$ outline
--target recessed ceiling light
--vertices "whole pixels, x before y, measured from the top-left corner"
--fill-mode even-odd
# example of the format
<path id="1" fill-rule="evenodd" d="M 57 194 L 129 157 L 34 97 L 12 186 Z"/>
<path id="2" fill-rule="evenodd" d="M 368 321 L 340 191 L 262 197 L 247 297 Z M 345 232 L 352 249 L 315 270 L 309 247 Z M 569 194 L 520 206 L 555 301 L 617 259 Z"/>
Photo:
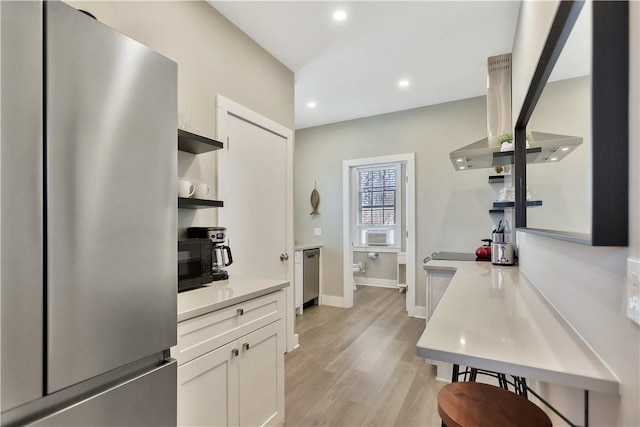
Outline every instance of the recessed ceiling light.
<path id="1" fill-rule="evenodd" d="M 316 103 L 312 101 L 311 101 L 307 103 L 308 108 L 314 108 L 316 107 Z"/>
<path id="2" fill-rule="evenodd" d="M 461 158 L 456 159 L 457 162 L 461 162 L 464 160 Z"/>
<path id="3" fill-rule="evenodd" d="M 403 79 L 398 82 L 398 85 L 401 87 L 408 87 L 410 83 L 411 82 L 407 79 Z"/>
<path id="4" fill-rule="evenodd" d="M 553 157 L 549 159 L 552 161 L 556 161 L 559 159 L 557 157 Z"/>
<path id="5" fill-rule="evenodd" d="M 568 147 L 564 147 L 560 149 L 562 150 L 561 151 L 565 152 L 569 150 L 569 149 Z"/>
<path id="6" fill-rule="evenodd" d="M 333 19 L 336 21 L 343 21 L 347 18 L 347 14 L 346 11 L 342 10 L 336 10 L 333 14 Z"/>
<path id="7" fill-rule="evenodd" d="M 459 169 L 459 170 L 463 170 L 466 168 L 464 166 L 460 166 Z"/>

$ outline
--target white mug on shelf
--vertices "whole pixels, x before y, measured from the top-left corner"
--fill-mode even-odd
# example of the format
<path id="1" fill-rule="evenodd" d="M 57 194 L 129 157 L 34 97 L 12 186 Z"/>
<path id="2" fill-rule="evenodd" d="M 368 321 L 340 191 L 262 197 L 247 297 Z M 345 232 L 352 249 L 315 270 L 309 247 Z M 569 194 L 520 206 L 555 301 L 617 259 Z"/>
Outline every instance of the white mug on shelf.
<path id="1" fill-rule="evenodd" d="M 198 199 L 202 199 L 206 198 L 209 194 L 210 192 L 210 188 L 207 184 L 203 183 L 197 183 L 196 182 L 195 187 L 194 197 Z"/>
<path id="2" fill-rule="evenodd" d="M 182 179 L 178 179 L 178 196 L 184 198 L 188 198 L 192 196 L 194 194 L 195 190 L 195 185 L 188 180 Z"/>

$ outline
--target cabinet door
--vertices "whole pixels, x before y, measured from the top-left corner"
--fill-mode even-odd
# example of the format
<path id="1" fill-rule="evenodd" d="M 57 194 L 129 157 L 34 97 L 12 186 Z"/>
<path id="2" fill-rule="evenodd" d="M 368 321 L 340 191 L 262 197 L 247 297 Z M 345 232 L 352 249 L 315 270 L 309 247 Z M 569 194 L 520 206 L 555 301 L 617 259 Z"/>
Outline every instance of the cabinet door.
<path id="1" fill-rule="evenodd" d="M 427 316 L 427 321 L 430 319 L 454 275 L 455 271 L 445 270 L 437 270 L 429 269 L 427 272 L 427 307 L 428 311 Z"/>
<path id="2" fill-rule="evenodd" d="M 273 425 L 281 423 L 284 418 L 284 325 L 283 321 L 279 320 L 239 339 L 241 349 L 239 375 L 239 418 L 241 426 L 250 426 Z"/>
<path id="3" fill-rule="evenodd" d="M 238 426 L 238 357 L 234 355 L 234 350 L 238 350 L 238 341 L 234 341 L 178 367 L 178 426 Z"/>

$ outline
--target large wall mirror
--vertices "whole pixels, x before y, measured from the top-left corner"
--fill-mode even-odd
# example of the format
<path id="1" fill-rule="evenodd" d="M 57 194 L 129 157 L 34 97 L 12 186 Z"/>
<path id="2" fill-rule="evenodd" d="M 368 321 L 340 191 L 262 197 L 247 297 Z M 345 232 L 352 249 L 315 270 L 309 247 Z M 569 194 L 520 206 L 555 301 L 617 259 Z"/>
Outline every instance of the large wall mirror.
<path id="1" fill-rule="evenodd" d="M 527 185 L 529 193 L 533 199 L 542 201 L 542 206 L 528 209 L 527 214 L 527 227 L 537 229 L 562 230 L 587 236 L 591 230 L 591 180 L 590 175 L 591 161 L 591 10 L 587 4 L 583 7 L 534 109 L 527 127 L 528 133 L 535 131 L 577 137 L 582 143 L 565 157 L 550 157 L 545 163 L 527 164 Z"/>
<path id="2" fill-rule="evenodd" d="M 516 124 L 516 226 L 522 231 L 574 242 L 599 246 L 626 246 L 628 242 L 628 4 L 621 2 L 561 2 L 550 31 L 522 110 Z M 526 164 L 523 140 L 538 132 L 578 137 L 582 143 L 566 156 L 550 156 L 546 163 Z M 531 208 L 525 206 L 527 194 L 533 199 L 542 201 L 542 206 Z M 557 150 L 570 150 L 560 146 Z"/>

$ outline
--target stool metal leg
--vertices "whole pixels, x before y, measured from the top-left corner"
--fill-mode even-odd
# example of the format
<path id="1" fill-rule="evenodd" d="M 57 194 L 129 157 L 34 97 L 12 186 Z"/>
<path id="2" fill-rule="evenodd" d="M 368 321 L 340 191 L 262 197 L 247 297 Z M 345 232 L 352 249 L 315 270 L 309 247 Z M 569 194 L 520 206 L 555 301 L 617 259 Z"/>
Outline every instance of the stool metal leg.
<path id="1" fill-rule="evenodd" d="M 452 380 L 451 378 L 452 383 L 454 382 L 458 382 L 459 370 L 459 365 L 457 364 L 453 364 L 452 373 Z M 441 420 L 441 427 L 447 427 L 443 420 L 442 422 Z"/>
<path id="2" fill-rule="evenodd" d="M 521 386 L 522 396 L 528 399 L 528 389 L 526 381 L 526 378 L 522 377 L 520 377 L 520 382 Z"/>
<path id="3" fill-rule="evenodd" d="M 520 395 L 528 399 L 528 388 L 526 382 L 526 378 L 522 377 L 513 376 L 516 394 Z"/>
<path id="4" fill-rule="evenodd" d="M 585 389 L 584 392 L 584 427 L 589 427 L 589 391 Z"/>
<path id="5" fill-rule="evenodd" d="M 498 376 L 498 380 L 500 388 L 507 390 L 508 390 L 508 385 L 505 374 L 499 373 Z"/>
<path id="6" fill-rule="evenodd" d="M 478 370 L 475 368 L 471 368 L 469 379 L 470 382 L 476 382 Z"/>

